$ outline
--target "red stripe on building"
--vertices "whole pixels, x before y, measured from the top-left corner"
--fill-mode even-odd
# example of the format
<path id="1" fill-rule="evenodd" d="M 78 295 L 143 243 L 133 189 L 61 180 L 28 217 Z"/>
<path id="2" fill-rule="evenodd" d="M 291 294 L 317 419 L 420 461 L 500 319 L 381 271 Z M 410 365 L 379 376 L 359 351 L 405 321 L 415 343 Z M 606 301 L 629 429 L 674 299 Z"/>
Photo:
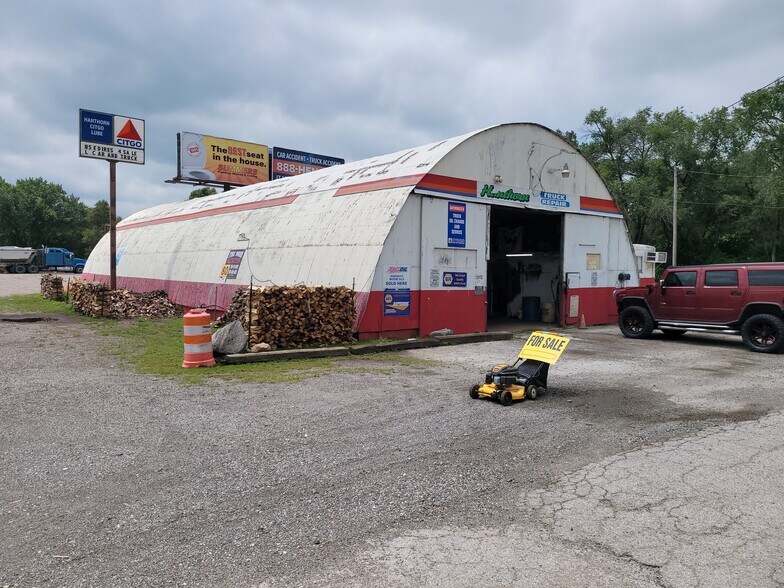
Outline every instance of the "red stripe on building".
<path id="1" fill-rule="evenodd" d="M 356 318 L 352 328 L 363 338 L 426 336 L 434 330 L 447 327 L 458 333 L 467 333 L 486 330 L 487 294 L 478 295 L 472 290 L 412 290 L 410 316 L 390 317 L 384 316 L 384 291 L 360 292 L 355 293 Z M 244 286 L 237 284 L 194 282 L 117 276 L 118 288 L 140 292 L 165 289 L 171 301 L 187 308 L 204 308 L 214 316 L 222 314 L 232 301 L 235 291 Z M 573 325 L 579 323 L 579 316 L 585 316 L 587 324 L 609 324 L 617 321 L 617 310 L 612 294 L 614 287 L 570 289 L 561 302 L 561 315 L 564 324 Z M 578 314 L 574 317 L 567 317 L 572 295 L 579 295 Z M 82 279 L 109 283 L 108 275 L 84 273 Z"/>
<path id="2" fill-rule="evenodd" d="M 417 187 L 422 189 L 438 191 L 459 195 L 475 197 L 477 192 L 477 182 L 474 180 L 470 180 L 434 174 L 426 174 L 418 184 Z"/>
<path id="3" fill-rule="evenodd" d="M 293 202 L 297 199 L 298 195 L 290 195 L 288 196 L 268 199 L 264 200 L 218 207 L 212 209 L 160 218 L 121 225 L 117 227 L 117 231 L 146 226 L 188 220 L 204 217 L 217 215 L 289 204 Z"/>
<path id="4" fill-rule="evenodd" d="M 423 174 L 411 175 L 359 183 L 347 185 L 343 186 L 337 190 L 334 196 L 340 196 L 365 192 L 415 185 L 421 180 Z"/>
<path id="5" fill-rule="evenodd" d="M 581 210 L 597 212 L 609 212 L 615 214 L 620 214 L 620 211 L 615 201 L 585 196 L 580 196 L 580 206 Z"/>

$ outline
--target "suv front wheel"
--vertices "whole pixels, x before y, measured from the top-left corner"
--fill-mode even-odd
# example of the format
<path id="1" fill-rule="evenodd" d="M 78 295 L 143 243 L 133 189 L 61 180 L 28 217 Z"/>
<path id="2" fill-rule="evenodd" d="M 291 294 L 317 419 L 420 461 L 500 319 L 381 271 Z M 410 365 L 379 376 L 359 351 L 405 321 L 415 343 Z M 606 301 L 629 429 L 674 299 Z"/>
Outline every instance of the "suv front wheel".
<path id="1" fill-rule="evenodd" d="M 747 347 L 753 351 L 765 353 L 774 353 L 780 350 L 784 344 L 784 322 L 779 317 L 769 314 L 760 314 L 752 316 L 744 322 L 741 331 L 743 340 Z"/>
<path id="2" fill-rule="evenodd" d="M 619 315 L 619 327 L 624 336 L 628 338 L 641 339 L 649 337 L 654 329 L 654 323 L 650 314 L 647 309 L 639 306 L 631 306 L 622 310 Z"/>

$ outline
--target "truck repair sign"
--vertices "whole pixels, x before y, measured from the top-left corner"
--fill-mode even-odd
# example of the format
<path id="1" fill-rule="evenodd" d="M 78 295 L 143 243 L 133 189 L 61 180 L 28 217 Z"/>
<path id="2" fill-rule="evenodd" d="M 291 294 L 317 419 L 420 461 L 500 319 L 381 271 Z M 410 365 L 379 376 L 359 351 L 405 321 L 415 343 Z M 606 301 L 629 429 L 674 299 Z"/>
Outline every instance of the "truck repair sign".
<path id="1" fill-rule="evenodd" d="M 448 202 L 448 224 L 447 228 L 448 234 L 447 243 L 448 247 L 466 248 L 466 204 L 457 202 Z"/>
<path id="2" fill-rule="evenodd" d="M 80 123 L 80 157 L 94 158 L 138 164 L 144 164 L 145 142 L 145 124 L 143 119 L 132 118 L 99 112 L 80 109 L 79 113 Z"/>
<path id="3" fill-rule="evenodd" d="M 531 334 L 519 354 L 519 359 L 527 359 L 539 361 L 550 364 L 555 364 L 569 343 L 570 339 L 551 332 L 537 331 Z"/>

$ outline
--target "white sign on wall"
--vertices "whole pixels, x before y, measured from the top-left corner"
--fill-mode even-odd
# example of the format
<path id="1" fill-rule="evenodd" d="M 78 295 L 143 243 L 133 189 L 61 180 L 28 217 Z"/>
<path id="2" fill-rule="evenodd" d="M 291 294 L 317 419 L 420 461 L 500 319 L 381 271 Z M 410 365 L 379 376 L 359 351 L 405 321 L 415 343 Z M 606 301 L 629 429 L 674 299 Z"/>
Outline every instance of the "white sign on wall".
<path id="1" fill-rule="evenodd" d="M 408 266 L 397 265 L 399 266 L 385 266 L 384 271 L 384 289 L 394 288 L 403 289 L 409 288 L 409 270 Z"/>

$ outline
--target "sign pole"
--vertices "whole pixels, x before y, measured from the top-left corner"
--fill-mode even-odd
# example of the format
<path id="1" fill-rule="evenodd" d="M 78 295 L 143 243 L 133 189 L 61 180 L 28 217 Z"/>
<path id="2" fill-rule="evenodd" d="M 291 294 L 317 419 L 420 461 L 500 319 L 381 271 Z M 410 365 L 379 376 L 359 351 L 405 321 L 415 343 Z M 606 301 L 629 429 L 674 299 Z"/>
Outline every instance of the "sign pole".
<path id="1" fill-rule="evenodd" d="M 110 174 L 110 290 L 116 290 L 116 160 L 109 160 Z"/>

